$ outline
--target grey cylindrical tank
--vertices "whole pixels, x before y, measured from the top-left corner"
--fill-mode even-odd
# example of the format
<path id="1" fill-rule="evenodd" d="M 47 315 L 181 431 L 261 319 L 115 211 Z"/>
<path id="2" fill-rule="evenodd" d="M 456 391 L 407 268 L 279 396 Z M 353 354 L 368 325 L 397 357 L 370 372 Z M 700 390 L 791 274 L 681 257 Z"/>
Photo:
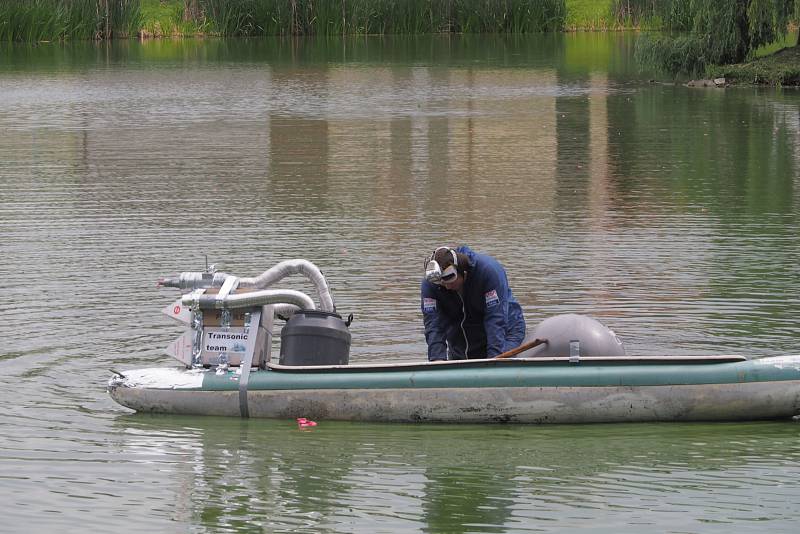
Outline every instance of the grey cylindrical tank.
<path id="1" fill-rule="evenodd" d="M 542 339 L 548 339 L 547 343 L 526 351 L 517 356 L 521 358 L 530 357 L 566 357 L 571 356 L 571 342 L 578 341 L 579 356 L 625 356 L 625 350 L 623 344 L 614 332 L 598 321 L 588 316 L 573 314 L 564 314 L 548 318 L 539 323 L 533 330 L 527 333 L 524 344 L 537 338 Z"/>
<path id="2" fill-rule="evenodd" d="M 318 365 L 347 365 L 349 361 L 349 353 L 351 338 L 347 323 L 336 313 L 317 310 L 299 310 L 292 315 L 284 326 L 281 333 L 281 345 L 279 363 L 285 365 L 311 366 Z"/>

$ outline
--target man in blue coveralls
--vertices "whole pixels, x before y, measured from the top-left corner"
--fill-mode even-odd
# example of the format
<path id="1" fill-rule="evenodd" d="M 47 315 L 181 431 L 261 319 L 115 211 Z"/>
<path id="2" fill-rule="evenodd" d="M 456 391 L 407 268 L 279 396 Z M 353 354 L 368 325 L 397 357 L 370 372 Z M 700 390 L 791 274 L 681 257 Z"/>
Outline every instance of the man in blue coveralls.
<path id="1" fill-rule="evenodd" d="M 498 261 L 487 255 L 476 253 L 464 245 L 455 249 L 438 247 L 425 261 L 425 277 L 421 284 L 421 302 L 429 361 L 474 358 L 491 358 L 519 346 L 525 337 L 525 322 L 521 308 L 511 292 L 505 271 Z"/>

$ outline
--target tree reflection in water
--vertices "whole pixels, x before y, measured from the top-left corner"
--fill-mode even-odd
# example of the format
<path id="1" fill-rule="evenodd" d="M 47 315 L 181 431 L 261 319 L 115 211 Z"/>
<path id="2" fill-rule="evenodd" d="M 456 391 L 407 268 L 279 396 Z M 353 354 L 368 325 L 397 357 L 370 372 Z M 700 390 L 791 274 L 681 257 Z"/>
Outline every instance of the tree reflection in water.
<path id="1" fill-rule="evenodd" d="M 598 525 L 626 524 L 628 514 L 646 523 L 683 508 L 682 519 L 689 527 L 704 518 L 733 519 L 770 513 L 777 520 L 798 511 L 784 505 L 779 490 L 770 498 L 752 499 L 752 483 L 790 489 L 800 473 L 800 446 L 795 423 L 590 425 L 560 426 L 480 426 L 363 424 L 322 421 L 313 431 L 300 431 L 294 421 L 244 421 L 210 418 L 156 417 L 120 417 L 118 424 L 128 429 L 129 440 L 117 445 L 135 463 L 142 454 L 168 465 L 174 475 L 153 483 L 174 487 L 176 519 L 191 518 L 208 528 L 240 530 L 258 525 L 265 531 L 290 529 L 304 532 L 355 531 L 497 532 L 509 529 L 544 529 L 573 522 L 577 526 L 594 516 Z"/>

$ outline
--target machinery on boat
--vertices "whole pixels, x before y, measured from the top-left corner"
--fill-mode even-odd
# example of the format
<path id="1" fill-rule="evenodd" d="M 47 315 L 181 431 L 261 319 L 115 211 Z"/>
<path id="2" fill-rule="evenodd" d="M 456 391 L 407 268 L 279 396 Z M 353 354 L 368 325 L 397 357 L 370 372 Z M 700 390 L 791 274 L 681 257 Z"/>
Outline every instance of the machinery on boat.
<path id="1" fill-rule="evenodd" d="M 338 315 L 326 280 L 318 268 L 307 260 L 289 260 L 278 264 L 255 278 L 241 278 L 209 269 L 160 280 L 159 285 L 184 290 L 183 296 L 163 310 L 168 316 L 188 326 L 186 332 L 169 346 L 166 352 L 181 362 L 181 367 L 165 367 L 114 372 L 107 389 L 115 402 L 139 412 L 295 419 L 301 417 L 332 420 L 476 423 L 576 423 L 652 421 L 720 421 L 789 418 L 800 413 L 800 355 L 750 359 L 740 356 L 685 357 L 629 357 L 617 335 L 590 317 L 571 314 L 550 317 L 533 328 L 515 357 L 432 362 L 349 364 L 350 320 Z M 271 288 L 294 273 L 306 276 L 314 285 L 320 305 L 303 292 Z M 271 361 L 275 318 L 285 319 L 278 362 Z"/>

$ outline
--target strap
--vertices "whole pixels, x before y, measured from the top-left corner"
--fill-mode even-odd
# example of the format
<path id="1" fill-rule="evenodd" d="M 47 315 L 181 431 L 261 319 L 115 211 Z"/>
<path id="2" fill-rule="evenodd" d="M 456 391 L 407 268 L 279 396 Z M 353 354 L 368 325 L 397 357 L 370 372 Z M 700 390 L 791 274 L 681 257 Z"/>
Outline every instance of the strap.
<path id="1" fill-rule="evenodd" d="M 239 395 L 240 413 L 242 418 L 249 418 L 249 413 L 247 395 L 247 389 L 255 350 L 255 346 L 261 321 L 262 308 L 258 307 L 251 313 L 245 354 L 240 364 L 241 374 L 239 382 Z"/>

